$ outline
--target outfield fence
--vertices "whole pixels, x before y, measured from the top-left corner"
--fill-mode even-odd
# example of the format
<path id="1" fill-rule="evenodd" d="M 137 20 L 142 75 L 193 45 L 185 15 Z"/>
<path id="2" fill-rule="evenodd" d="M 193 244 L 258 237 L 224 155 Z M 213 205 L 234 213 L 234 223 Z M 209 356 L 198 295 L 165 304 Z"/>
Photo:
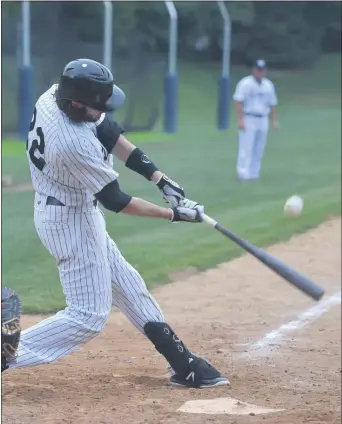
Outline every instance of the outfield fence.
<path id="1" fill-rule="evenodd" d="M 147 40 L 146 31 L 135 29 L 129 31 L 129 35 L 121 38 L 119 34 L 126 22 L 116 16 L 115 10 L 120 7 L 120 2 L 96 2 L 96 11 L 90 17 L 85 17 L 82 13 L 83 2 L 68 2 L 68 8 L 63 7 L 63 2 L 53 2 L 49 1 L 35 2 L 18 2 L 18 9 L 13 14 L 13 7 L 5 3 L 2 9 L 2 79 L 3 85 L 2 108 L 2 127 L 3 137 L 19 135 L 22 139 L 26 139 L 26 128 L 30 122 L 33 103 L 39 95 L 57 81 L 64 65 L 75 58 L 87 57 L 102 62 L 110 62 L 117 83 L 126 93 L 126 104 L 117 114 L 117 118 L 127 131 L 148 131 L 162 123 L 165 132 L 176 132 L 178 117 L 178 89 L 179 83 L 177 57 L 177 48 L 185 48 L 177 42 L 179 22 L 177 9 L 181 6 L 176 2 L 164 1 L 165 13 L 162 17 L 162 27 L 169 32 L 168 39 L 165 43 Z M 222 69 L 217 88 L 217 128 L 225 131 L 229 126 L 230 80 L 230 19 L 225 2 L 217 1 L 216 13 L 222 15 L 222 28 L 217 28 L 222 34 Z M 140 24 L 153 25 L 153 18 L 148 13 L 140 19 Z M 110 29 L 111 45 L 104 49 L 104 37 L 109 24 Z M 202 44 L 197 40 L 199 57 L 189 57 L 191 61 L 201 58 Z"/>
<path id="2" fill-rule="evenodd" d="M 103 62 L 103 38 L 99 39 L 94 42 L 87 41 L 92 34 L 92 26 L 97 25 L 104 26 L 103 2 L 99 2 L 98 9 L 98 15 L 89 20 L 89 25 L 76 28 L 68 22 L 69 18 L 61 14 L 61 2 L 30 2 L 31 38 L 31 65 L 34 70 L 33 87 L 33 96 L 35 100 L 44 91 L 57 81 L 64 66 L 70 61 L 76 58 L 86 57 Z M 124 45 L 117 45 L 114 41 L 111 53 L 113 72 L 118 83 L 124 90 L 127 96 L 127 101 L 119 115 L 127 130 L 145 130 L 153 126 L 159 115 L 162 101 L 163 79 L 167 71 L 168 47 L 163 45 L 156 54 L 148 47 L 138 32 L 132 32 Z M 5 136 L 17 133 L 18 125 L 20 91 L 19 86 L 19 72 L 21 64 L 22 50 L 22 27 L 21 16 L 9 16 L 3 13 L 2 20 L 2 81 L 3 85 L 2 108 L 2 131 Z M 73 8 L 82 8 L 82 2 L 74 2 Z M 115 41 L 115 14 L 114 12 L 113 39 Z M 168 25 L 168 16 L 166 11 L 165 16 L 165 25 Z"/>

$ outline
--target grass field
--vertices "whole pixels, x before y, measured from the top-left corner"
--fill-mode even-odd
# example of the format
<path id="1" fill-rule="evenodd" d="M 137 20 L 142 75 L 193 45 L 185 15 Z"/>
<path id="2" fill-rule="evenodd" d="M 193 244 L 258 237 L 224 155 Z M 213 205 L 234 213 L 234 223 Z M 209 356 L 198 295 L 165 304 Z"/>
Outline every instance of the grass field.
<path id="1" fill-rule="evenodd" d="M 317 63 L 316 68 L 308 71 L 269 74 L 277 88 L 280 104 L 278 109 L 280 125 L 278 132 L 271 130 L 260 182 L 242 183 L 235 179 L 235 166 L 237 147 L 236 120 L 232 117 L 230 130 L 222 132 L 215 131 L 217 87 L 217 69 L 208 67 L 194 70 L 190 65 L 183 65 L 181 76 L 179 133 L 171 136 L 160 133 L 160 126 L 155 133 L 144 135 L 131 134 L 130 139 L 139 144 L 167 174 L 185 187 L 188 196 L 205 204 L 207 213 L 251 241 L 262 246 L 288 238 L 293 234 L 315 226 L 329 216 L 341 214 L 341 69 L 340 56 L 327 56 Z M 184 224 L 172 225 L 163 221 L 106 213 L 108 230 L 126 257 L 144 276 L 148 285 L 167 282 L 173 273 L 192 267 L 203 270 L 242 253 L 236 246 L 205 226 Z M 36 235 L 33 223 L 33 191 L 13 192 L 7 189 L 3 192 L 2 217 L 2 272 L 3 284 L 17 289 L 22 297 L 25 312 L 52 312 L 64 306 L 64 300 L 53 258 L 49 256 Z M 2 173 L 12 175 L 15 184 L 30 182 L 24 143 L 2 141 Z M 118 163 L 114 166 L 120 171 L 122 188 L 133 195 L 162 204 L 156 188 Z M 286 219 L 282 213 L 285 199 L 295 193 L 301 194 L 305 202 L 304 215 L 294 220 Z M 248 70 L 233 70 L 233 84 Z"/>

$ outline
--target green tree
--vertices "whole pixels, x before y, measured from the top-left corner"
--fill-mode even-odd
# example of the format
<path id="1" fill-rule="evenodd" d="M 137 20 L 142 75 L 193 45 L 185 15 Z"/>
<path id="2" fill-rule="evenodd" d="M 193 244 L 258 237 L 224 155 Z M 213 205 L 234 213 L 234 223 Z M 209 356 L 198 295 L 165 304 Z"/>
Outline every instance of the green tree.
<path id="1" fill-rule="evenodd" d="M 264 57 L 272 66 L 289 67 L 310 66 L 322 51 L 341 52 L 341 2 L 323 2 L 303 1 L 299 2 L 239 1 L 225 2 L 231 18 L 232 24 L 231 54 L 233 63 L 249 63 L 257 57 Z M 168 14 L 164 2 L 156 1 L 143 2 L 139 1 L 113 2 L 113 23 L 115 51 L 126 55 L 137 44 L 148 50 L 165 53 L 167 49 L 169 25 Z M 179 18 L 178 50 L 179 56 L 188 59 L 219 60 L 221 56 L 222 34 L 222 19 L 216 2 L 184 1 L 175 3 Z M 103 38 L 103 2 L 92 1 L 86 2 L 68 1 L 58 2 L 60 6 L 54 16 L 49 18 L 57 32 L 61 30 L 71 39 L 92 43 L 101 43 Z M 15 16 L 20 20 L 20 2 L 5 2 L 3 6 L 3 20 L 12 22 Z M 38 2 L 41 10 L 46 9 L 47 14 L 50 9 L 50 2 Z M 32 3 L 32 11 L 38 8 Z"/>

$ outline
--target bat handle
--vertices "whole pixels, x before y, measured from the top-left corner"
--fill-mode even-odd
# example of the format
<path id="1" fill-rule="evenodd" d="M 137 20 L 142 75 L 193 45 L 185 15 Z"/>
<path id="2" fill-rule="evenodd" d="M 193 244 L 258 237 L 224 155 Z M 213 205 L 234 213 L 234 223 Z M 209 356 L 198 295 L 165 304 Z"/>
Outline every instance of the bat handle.
<path id="1" fill-rule="evenodd" d="M 207 215 L 203 213 L 202 215 L 201 213 L 201 216 L 202 222 L 206 223 L 206 224 L 211 226 L 214 227 L 217 225 L 217 221 L 216 221 Z"/>

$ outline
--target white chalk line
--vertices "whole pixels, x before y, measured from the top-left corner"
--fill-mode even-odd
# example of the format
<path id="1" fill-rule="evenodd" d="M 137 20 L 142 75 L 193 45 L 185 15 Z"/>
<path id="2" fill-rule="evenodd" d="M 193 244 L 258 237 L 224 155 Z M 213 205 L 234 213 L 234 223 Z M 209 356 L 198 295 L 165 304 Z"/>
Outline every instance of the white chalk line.
<path id="1" fill-rule="evenodd" d="M 304 327 L 316 320 L 323 315 L 335 305 L 341 304 L 341 292 L 338 292 L 325 299 L 322 300 L 317 304 L 303 312 L 294 320 L 282 325 L 277 329 L 265 334 L 263 338 L 255 342 L 251 342 L 247 346 L 248 351 L 241 354 L 240 357 L 247 357 L 251 359 L 262 356 L 268 356 L 273 352 L 270 348 L 275 345 L 280 346 L 284 341 L 284 336 L 288 333 L 295 331 Z"/>

